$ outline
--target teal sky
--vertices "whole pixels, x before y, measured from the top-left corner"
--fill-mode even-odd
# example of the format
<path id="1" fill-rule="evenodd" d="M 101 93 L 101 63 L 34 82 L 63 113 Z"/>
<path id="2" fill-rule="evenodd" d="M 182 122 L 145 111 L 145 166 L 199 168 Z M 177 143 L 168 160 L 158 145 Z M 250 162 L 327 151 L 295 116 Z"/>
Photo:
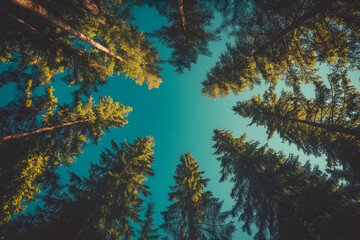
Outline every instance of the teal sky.
<path id="1" fill-rule="evenodd" d="M 264 127 L 247 126 L 251 121 L 235 116 L 231 109 L 237 101 L 247 99 L 256 94 L 264 91 L 266 86 L 256 88 L 252 91 L 248 90 L 239 96 L 230 95 L 229 97 L 215 100 L 202 96 L 201 91 L 201 83 L 205 78 L 207 72 L 218 61 L 220 53 L 225 50 L 225 43 L 229 41 L 224 34 L 221 41 L 211 43 L 209 48 L 213 55 L 212 57 L 200 56 L 197 64 L 193 65 L 191 71 L 186 71 L 182 74 L 175 73 L 173 67 L 167 64 L 162 65 L 163 70 L 161 74 L 164 80 L 159 89 L 148 90 L 146 86 L 139 86 L 133 81 L 122 76 L 115 76 L 109 79 L 107 84 L 99 89 L 93 96 L 95 100 L 100 96 L 111 96 L 114 100 L 134 108 L 128 119 L 129 123 L 122 128 L 114 129 L 104 135 L 102 139 L 97 145 L 89 144 L 76 162 L 69 168 L 61 168 L 60 172 L 66 182 L 68 170 L 86 176 L 90 165 L 90 161 L 97 162 L 101 151 L 106 147 L 110 147 L 110 141 L 121 142 L 125 139 L 131 143 L 136 137 L 151 135 L 155 140 L 155 162 L 153 166 L 156 176 L 149 179 L 148 184 L 152 193 L 149 199 L 156 204 L 156 223 L 161 225 L 162 221 L 159 211 L 164 211 L 169 204 L 168 200 L 169 186 L 174 185 L 173 177 L 180 155 L 190 151 L 200 164 L 200 170 L 205 171 L 204 177 L 211 178 L 207 189 L 213 191 L 214 196 L 224 200 L 224 210 L 228 210 L 233 202 L 230 197 L 231 183 L 218 183 L 220 176 L 220 165 L 213 154 L 212 141 L 213 132 L 215 128 L 231 130 L 237 138 L 246 132 L 248 140 L 256 140 L 277 150 L 283 150 L 286 154 L 293 153 L 301 156 L 301 162 L 310 159 L 316 164 L 324 165 L 324 161 L 300 154 L 294 145 L 289 146 L 288 143 L 283 143 L 276 134 L 271 140 L 267 141 Z M 155 10 L 147 8 L 137 8 L 135 12 L 135 22 L 140 31 L 150 32 L 166 23 L 165 18 L 158 16 Z M 71 101 L 70 93 L 72 89 L 58 79 L 54 84 L 55 94 L 61 103 Z M 14 85 L 8 85 L 0 90 L 0 106 L 14 98 Z M 154 40 L 154 45 L 159 52 L 161 59 L 169 58 L 170 50 Z M 236 223 L 238 230 L 232 239 L 252 239 L 246 234 L 241 232 L 241 223 Z"/>

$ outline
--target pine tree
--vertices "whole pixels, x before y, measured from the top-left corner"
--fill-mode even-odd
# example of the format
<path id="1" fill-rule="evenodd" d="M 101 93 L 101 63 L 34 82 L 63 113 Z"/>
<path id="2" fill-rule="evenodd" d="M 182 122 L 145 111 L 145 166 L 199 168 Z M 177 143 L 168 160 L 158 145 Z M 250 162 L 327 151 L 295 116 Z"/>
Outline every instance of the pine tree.
<path id="1" fill-rule="evenodd" d="M 213 15 L 211 11 L 208 11 L 209 5 L 207 1 L 199 0 L 177 0 L 168 2 L 164 1 L 149 2 L 150 6 L 155 6 L 161 15 L 166 16 L 169 24 L 169 26 L 163 26 L 153 34 L 158 37 L 167 46 L 172 49 L 172 52 L 169 61 L 169 63 L 175 66 L 177 72 L 182 72 L 186 69 L 190 69 L 192 64 L 197 62 L 199 54 L 211 56 L 211 53 L 208 48 L 208 43 L 218 39 L 218 34 L 216 31 L 212 31 L 206 28 L 210 26 Z"/>
<path id="2" fill-rule="evenodd" d="M 213 98 L 227 96 L 231 91 L 235 94 L 241 93 L 247 88 L 259 85 L 261 77 L 269 84 L 275 85 L 280 79 L 284 79 L 289 86 L 297 85 L 302 82 L 315 82 L 318 78 L 315 67 L 316 63 L 326 63 L 330 65 L 335 64 L 355 69 L 360 65 L 356 56 L 358 52 L 359 28 L 349 22 L 360 22 L 357 14 L 358 4 L 352 1 L 318 1 L 297 1 L 281 4 L 275 4 L 269 1 L 255 1 L 249 4 L 247 9 L 248 13 L 240 24 L 235 46 L 228 46 L 227 52 L 222 55 L 219 62 L 211 69 L 203 83 L 203 94 Z"/>
<path id="3" fill-rule="evenodd" d="M 107 77 L 111 76 L 114 72 L 118 74 L 125 72 L 126 76 L 136 80 L 138 84 L 146 83 L 149 88 L 158 87 L 161 82 L 158 72 L 158 56 L 152 47 L 147 41 L 143 33 L 137 33 L 136 28 L 128 25 L 120 18 L 116 16 L 106 9 L 107 4 L 102 7 L 102 18 L 97 17 L 83 5 L 82 1 L 62 1 L 54 3 L 45 1 L 40 4 L 31 0 L 8 0 L 6 13 L 8 17 L 4 19 L 1 45 L 6 51 L 2 57 L 2 61 L 11 61 L 26 67 L 34 67 L 41 70 L 43 74 L 42 80 L 39 84 L 51 82 L 56 74 L 68 70 L 64 80 L 70 85 L 78 84 L 82 86 L 81 91 L 87 95 L 99 85 L 105 84 Z M 85 41 L 85 45 L 80 41 Z"/>
<path id="4" fill-rule="evenodd" d="M 88 178 L 82 178 L 72 173 L 67 189 L 67 194 L 62 194 L 58 192 L 55 196 L 51 196 L 47 198 L 45 208 L 38 208 L 35 215 L 26 216 L 20 220 L 22 223 L 23 232 L 19 232 L 20 239 L 83 239 L 132 239 L 135 233 L 134 223 L 140 222 L 139 215 L 140 208 L 144 202 L 143 197 L 149 194 L 148 187 L 143 183 L 148 177 L 154 175 L 151 166 L 154 160 L 153 155 L 153 148 L 153 137 L 137 138 L 132 145 L 125 142 L 119 145 L 112 141 L 112 150 L 106 149 L 101 155 L 99 164 L 92 164 Z"/>
<path id="5" fill-rule="evenodd" d="M 256 225 L 257 231 L 253 238 L 258 240 L 273 239 L 356 239 L 360 232 L 354 226 L 360 222 L 360 210 L 358 201 L 359 197 L 358 191 L 352 187 L 344 185 L 328 177 L 316 167 L 312 169 L 309 163 L 301 165 L 297 157 L 291 156 L 287 157 L 282 153 L 277 152 L 264 146 L 259 146 L 259 142 L 245 142 L 246 134 L 239 138 L 234 138 L 231 133 L 221 130 L 215 130 L 214 139 L 215 143 L 214 147 L 221 163 L 221 181 L 230 180 L 234 185 L 230 196 L 236 201 L 230 213 L 243 222 L 242 230 L 251 235 L 252 224 Z"/>
<path id="6" fill-rule="evenodd" d="M 146 208 L 145 211 L 144 220 L 141 220 L 140 218 L 140 230 L 138 231 L 139 237 L 138 239 L 141 240 L 154 240 L 159 239 L 160 235 L 158 235 L 158 229 L 156 228 L 154 228 L 154 222 L 153 224 L 154 219 L 153 218 L 153 214 L 155 213 L 154 208 L 154 203 L 148 203 Z"/>
<path id="7" fill-rule="evenodd" d="M 175 203 L 166 208 L 168 210 L 162 213 L 164 219 L 163 230 L 168 233 L 175 239 L 185 239 L 189 240 L 206 239 L 231 239 L 231 236 L 235 229 L 232 222 L 225 223 L 228 214 L 221 211 L 222 202 L 218 199 L 213 197 L 211 191 L 203 191 L 210 179 L 203 179 L 203 172 L 198 171 L 199 165 L 189 152 L 179 158 L 181 162 L 176 169 L 176 174 L 174 177 L 176 185 L 171 187 L 172 192 L 169 195 L 169 200 Z"/>
<path id="8" fill-rule="evenodd" d="M 240 102 L 234 107 L 234 111 L 241 116 L 253 119 L 251 124 L 264 125 L 270 138 L 275 131 L 279 133 L 282 139 L 295 144 L 307 154 L 312 154 L 319 156 L 326 154 L 329 166 L 336 166 L 339 162 L 347 173 L 349 171 L 355 174 L 354 178 L 359 178 L 359 173 L 360 167 L 358 159 L 360 146 L 360 94 L 355 87 L 350 85 L 350 81 L 347 77 L 345 72 L 342 75 L 336 74 L 329 75 L 330 88 L 320 82 L 315 84 L 316 93 L 314 99 L 306 99 L 304 95 L 298 89 L 294 93 L 288 92 L 283 92 L 279 99 L 273 91 L 265 93 L 264 97 L 256 96 L 249 100 L 244 102 Z"/>
<path id="9" fill-rule="evenodd" d="M 2 158 L 0 165 L 0 174 L 1 184 L 0 189 L 1 197 L 0 204 L 1 208 L 0 215 L 1 223 L 9 221 L 12 215 L 24 210 L 26 206 L 22 203 L 34 201 L 34 197 L 39 191 L 39 185 L 44 182 L 44 174 L 48 171 L 61 165 L 68 165 L 75 159 L 89 140 L 97 142 L 106 131 L 113 127 L 121 127 L 128 122 L 124 119 L 132 109 L 114 102 L 110 98 L 100 98 L 98 104 L 94 105 L 91 98 L 85 102 L 76 96 L 73 105 L 59 105 L 53 94 L 53 88 L 49 87 L 44 96 L 38 96 L 10 103 L 7 107 L 0 110 L 1 125 L 0 129 L 1 137 L 0 151 Z"/>

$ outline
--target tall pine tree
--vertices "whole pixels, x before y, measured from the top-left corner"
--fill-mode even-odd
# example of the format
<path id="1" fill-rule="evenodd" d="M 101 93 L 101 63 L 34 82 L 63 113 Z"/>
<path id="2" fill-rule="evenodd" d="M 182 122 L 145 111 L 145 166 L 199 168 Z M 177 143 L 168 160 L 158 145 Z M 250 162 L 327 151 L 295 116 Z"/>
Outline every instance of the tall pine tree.
<path id="1" fill-rule="evenodd" d="M 172 49 L 169 63 L 175 66 L 177 72 L 182 72 L 186 69 L 190 69 L 192 64 L 196 63 L 199 55 L 212 55 L 208 48 L 209 41 L 218 40 L 217 31 L 207 29 L 211 24 L 211 20 L 214 18 L 212 12 L 208 10 L 210 6 L 209 1 L 199 0 L 176 0 L 174 1 L 156 1 L 148 3 L 151 6 L 155 6 L 161 15 L 166 16 L 169 24 L 168 26 L 163 26 L 153 34 L 158 37 L 167 46 Z"/>
<path id="2" fill-rule="evenodd" d="M 149 195 L 148 186 L 144 184 L 148 176 L 154 176 L 151 166 L 154 160 L 153 155 L 153 149 L 154 143 L 152 137 L 137 138 L 132 145 L 125 141 L 119 145 L 112 141 L 112 150 L 106 149 L 101 155 L 99 164 L 92 164 L 90 170 L 89 178 L 82 178 L 74 174 L 71 175 L 70 183 L 67 186 L 67 193 L 63 194 L 58 192 L 55 195 L 46 197 L 44 208 L 38 207 L 34 215 L 24 216 L 18 220 L 22 229 L 18 234 L 19 239 L 91 239 L 132 239 L 135 233 L 135 228 L 134 223 L 140 223 L 139 211 L 144 201 L 143 196 Z"/>
<path id="3" fill-rule="evenodd" d="M 235 46 L 229 46 L 226 53 L 222 55 L 219 62 L 211 69 L 203 83 L 203 94 L 213 98 L 227 96 L 231 91 L 236 94 L 243 92 L 246 88 L 255 86 L 260 84 L 260 79 L 263 78 L 265 82 L 274 85 L 281 79 L 285 79 L 286 83 L 291 86 L 297 85 L 302 82 L 312 82 L 318 79 L 315 67 L 316 63 L 336 64 L 354 69 L 359 69 L 360 63 L 358 57 L 359 49 L 358 45 L 360 28 L 351 22 L 359 23 L 359 4 L 353 1 L 333 0 L 335 1 L 318 0 L 320 1 L 295 1 L 287 3 L 273 3 L 269 1 L 249 1 L 245 15 L 239 24 Z"/>
<path id="4" fill-rule="evenodd" d="M 35 68 L 44 73 L 38 84 L 51 82 L 56 74 L 68 70 L 64 79 L 69 85 L 77 84 L 81 85 L 81 91 L 87 95 L 98 86 L 106 83 L 106 78 L 115 73 L 119 74 L 125 72 L 126 76 L 136 80 L 138 84 L 146 83 L 149 88 L 158 87 L 161 82 L 158 65 L 158 57 L 155 51 L 147 41 L 144 34 L 137 32 L 136 27 L 127 25 L 124 20 L 111 13 L 107 8 L 108 4 L 101 4 L 101 17 L 96 16 L 83 1 L 59 1 L 55 3 L 47 1 L 40 2 L 29 0 L 8 0 L 5 5 L 5 16 L 2 27 L 2 35 L 0 43 L 5 52 L 1 56 L 1 61 L 13 62 L 22 67 Z"/>
<path id="5" fill-rule="evenodd" d="M 214 147 L 221 163 L 221 181 L 230 180 L 234 185 L 230 196 L 236 200 L 231 212 L 233 216 L 243 222 L 242 230 L 250 234 L 254 224 L 258 229 L 254 236 L 255 240 L 279 239 L 356 239 L 360 233 L 356 225 L 360 223 L 359 191 L 350 186 L 344 185 L 328 177 L 317 168 L 312 169 L 309 163 L 301 165 L 297 157 L 291 156 L 287 157 L 282 153 L 277 152 L 264 146 L 259 146 L 259 142 L 245 142 L 246 134 L 239 138 L 234 138 L 231 133 L 221 130 L 215 130 L 214 139 L 215 143 Z"/>
<path id="6" fill-rule="evenodd" d="M 164 223 L 162 226 L 165 232 L 170 234 L 175 239 L 193 240 L 204 239 L 220 240 L 223 239 L 231 239 L 232 234 L 235 230 L 232 222 L 224 223 L 229 215 L 225 212 L 221 212 L 222 203 L 218 199 L 213 197 L 211 191 L 203 191 L 210 179 L 203 179 L 203 172 L 198 171 L 199 165 L 190 153 L 180 156 L 180 163 L 176 169 L 176 174 L 174 177 L 176 185 L 171 187 L 172 192 L 169 195 L 169 201 L 175 202 L 167 208 L 167 211 L 163 212 Z"/>
<path id="7" fill-rule="evenodd" d="M 106 131 L 113 127 L 121 127 L 127 123 L 125 118 L 132 109 L 115 102 L 110 98 L 100 98 L 98 104 L 94 104 L 91 98 L 84 102 L 81 98 L 75 97 L 73 104 L 59 105 L 53 94 L 53 88 L 48 87 L 45 95 L 28 98 L 11 103 L 0 110 L 1 123 L 0 128 L 1 138 L 0 151 L 2 158 L 0 165 L 0 177 L 1 181 L 0 219 L 1 223 L 9 221 L 11 216 L 24 210 L 24 202 L 34 201 L 33 196 L 40 191 L 38 187 L 40 183 L 44 183 L 44 174 L 52 168 L 56 168 L 60 165 L 68 165 L 75 159 L 89 140 L 97 142 Z"/>
<path id="8" fill-rule="evenodd" d="M 139 240 L 156 240 L 160 238 L 160 236 L 158 233 L 158 229 L 156 228 L 154 228 L 154 221 L 153 214 L 155 213 L 154 208 L 154 203 L 148 203 L 145 209 L 144 220 L 140 219 L 140 230 L 138 230 Z"/>
<path id="9" fill-rule="evenodd" d="M 359 179 L 360 175 L 360 163 L 358 160 L 360 145 L 360 94 L 355 87 L 350 85 L 350 81 L 347 77 L 346 72 L 342 74 L 333 74 L 329 75 L 329 87 L 320 82 L 315 84 L 315 98 L 307 99 L 298 89 L 294 92 L 283 92 L 281 96 L 277 97 L 275 93 L 271 91 L 265 93 L 263 100 L 258 95 L 247 101 L 240 102 L 234 107 L 234 111 L 241 116 L 253 119 L 251 124 L 261 125 L 266 127 L 269 138 L 275 132 L 279 133 L 282 139 L 295 144 L 307 154 L 313 154 L 316 156 L 326 155 L 330 167 L 340 163 L 346 172 L 353 172 L 355 178 Z"/>

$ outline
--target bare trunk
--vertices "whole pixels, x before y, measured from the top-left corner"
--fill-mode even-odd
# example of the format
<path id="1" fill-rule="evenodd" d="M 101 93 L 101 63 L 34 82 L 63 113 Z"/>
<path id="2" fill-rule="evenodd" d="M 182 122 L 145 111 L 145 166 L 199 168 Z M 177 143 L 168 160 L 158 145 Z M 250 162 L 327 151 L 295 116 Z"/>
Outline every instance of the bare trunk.
<path id="1" fill-rule="evenodd" d="M 346 128 L 339 126 L 335 126 L 327 125 L 311 121 L 294 118 L 280 115 L 276 115 L 272 113 L 268 112 L 263 112 L 263 114 L 273 117 L 278 118 L 285 120 L 291 121 L 292 122 L 299 123 L 318 128 L 323 129 L 328 131 L 340 133 L 353 136 L 359 138 L 360 136 L 360 131 L 353 129 Z"/>
<path id="2" fill-rule="evenodd" d="M 65 123 L 62 124 L 49 127 L 44 127 L 34 130 L 22 133 L 14 134 L 3 137 L 0 140 L 0 144 L 7 141 L 21 138 L 36 134 L 38 134 L 50 131 L 57 129 L 62 128 L 69 126 L 74 125 L 81 123 L 87 122 L 89 120 L 85 119 L 87 120 L 81 120 Z"/>
<path id="3" fill-rule="evenodd" d="M 74 29 L 69 25 L 65 22 L 51 13 L 47 11 L 47 10 L 37 3 L 31 0 L 8 0 L 12 3 L 18 6 L 28 10 L 36 14 L 44 19 L 49 22 L 65 31 L 74 36 L 80 40 L 85 42 L 106 53 L 116 58 L 121 61 L 124 61 L 124 59 L 113 52 L 107 48 L 89 37 L 78 31 Z"/>
<path id="4" fill-rule="evenodd" d="M 344 134 L 349 135 L 360 138 L 360 132 L 356 130 L 342 127 L 338 126 L 331 126 L 314 122 L 306 120 L 304 120 L 293 118 L 281 116 L 279 118 L 286 119 L 293 122 L 300 123 L 315 127 L 319 128 L 333 132 L 343 133 Z"/>
<path id="5" fill-rule="evenodd" d="M 186 25 L 185 27 L 186 23 L 185 16 L 183 6 L 183 0 L 176 0 L 178 1 L 178 5 L 181 18 L 182 25 L 184 30 L 186 30 Z"/>
<path id="6" fill-rule="evenodd" d="M 27 23 L 23 20 L 12 14 L 10 14 L 8 15 L 16 21 L 24 25 L 31 30 L 37 33 L 39 33 L 37 29 L 33 26 Z"/>

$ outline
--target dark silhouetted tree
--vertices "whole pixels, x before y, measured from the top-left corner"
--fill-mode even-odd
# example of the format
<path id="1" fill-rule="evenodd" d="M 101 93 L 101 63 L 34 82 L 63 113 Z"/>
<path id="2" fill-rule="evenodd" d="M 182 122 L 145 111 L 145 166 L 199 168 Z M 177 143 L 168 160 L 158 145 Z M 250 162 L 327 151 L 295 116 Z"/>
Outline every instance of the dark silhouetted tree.
<path id="1" fill-rule="evenodd" d="M 134 223 L 140 222 L 139 210 L 144 201 L 143 197 L 149 194 L 148 187 L 143 183 L 148 177 L 154 175 L 151 166 L 154 160 L 153 155 L 153 149 L 154 143 L 152 137 L 137 138 L 133 144 L 123 143 L 119 145 L 112 141 L 112 150 L 106 149 L 102 152 L 99 164 L 92 164 L 88 178 L 82 178 L 74 174 L 71 174 L 70 182 L 67 186 L 67 192 L 62 194 L 58 192 L 55 195 L 46 197 L 44 208 L 38 207 L 34 215 L 25 216 L 19 219 L 23 230 L 17 234 L 19 234 L 20 239 L 92 239 L 132 239 L 135 233 Z"/>
<path id="2" fill-rule="evenodd" d="M 214 141 L 215 154 L 219 155 L 218 159 L 221 163 L 221 181 L 230 180 L 234 185 L 230 196 L 236 200 L 231 212 L 233 216 L 243 222 L 242 230 L 250 234 L 253 223 L 258 229 L 254 236 L 255 240 L 279 239 L 356 239 L 360 232 L 355 226 L 360 222 L 360 206 L 358 201 L 359 197 L 358 191 L 351 186 L 342 184 L 328 177 L 316 167 L 312 169 L 309 163 L 301 165 L 297 157 L 292 156 L 286 157 L 283 153 L 268 149 L 266 145 L 260 147 L 258 142 L 245 142 L 245 135 L 239 138 L 234 138 L 231 133 L 221 130 L 215 130 Z"/>
<path id="3" fill-rule="evenodd" d="M 295 144 L 307 154 L 313 154 L 316 156 L 326 155 L 328 163 L 332 167 L 340 163 L 347 172 L 353 172 L 358 180 L 360 176 L 360 164 L 359 160 L 360 148 L 360 94 L 355 87 L 350 85 L 350 81 L 347 77 L 346 72 L 342 74 L 333 74 L 329 75 L 329 87 L 320 82 L 315 84 L 315 98 L 308 99 L 297 89 L 295 93 L 289 92 L 285 92 L 278 98 L 274 92 L 266 92 L 262 100 L 258 95 L 247 101 L 240 102 L 234 107 L 234 111 L 241 116 L 253 119 L 251 124 L 261 125 L 265 127 L 270 138 L 274 132 L 278 132 L 282 139 Z"/>
<path id="4" fill-rule="evenodd" d="M 149 203 L 145 209 L 144 219 L 139 221 L 140 229 L 138 232 L 139 236 L 138 240 L 156 240 L 160 238 L 160 236 L 158 233 L 158 229 L 156 228 L 154 228 L 154 222 L 153 224 L 154 219 L 153 218 L 153 214 L 155 213 L 154 208 L 154 203 Z"/>
<path id="5" fill-rule="evenodd" d="M 232 234 L 235 230 L 233 223 L 225 223 L 228 216 L 228 212 L 221 212 L 222 203 L 218 199 L 213 197 L 211 191 L 203 191 L 210 179 L 203 179 L 203 172 L 198 172 L 198 164 L 191 154 L 188 153 L 180 157 L 181 162 L 176 169 L 176 173 L 174 177 L 176 185 L 171 187 L 172 192 L 169 195 L 169 201 L 175 202 L 167 208 L 167 211 L 163 212 L 164 223 L 162 226 L 165 232 L 170 234 L 175 239 L 193 240 L 204 239 L 220 240 L 223 239 L 231 239 Z"/>
<path id="6" fill-rule="evenodd" d="M 247 88 L 259 85 L 261 77 L 267 83 L 275 85 L 282 77 L 290 87 L 303 82 L 312 82 L 318 79 L 315 63 L 325 63 L 332 65 L 346 66 L 352 69 L 358 69 L 360 65 L 358 56 L 359 50 L 359 27 L 350 22 L 360 22 L 357 12 L 359 5 L 353 1 L 333 0 L 335 1 L 320 0 L 318 1 L 295 1 L 276 4 L 270 1 L 250 1 L 247 13 L 239 24 L 235 46 L 228 46 L 227 52 L 222 55 L 219 62 L 211 69 L 203 83 L 203 94 L 213 98 L 227 96 L 231 91 L 235 94 L 241 93 Z"/>
<path id="7" fill-rule="evenodd" d="M 176 71 L 181 72 L 185 69 L 190 69 L 192 64 L 196 63 L 199 55 L 212 55 L 208 48 L 209 41 L 218 40 L 217 31 L 213 30 L 207 29 L 210 25 L 213 18 L 213 13 L 209 9 L 210 6 L 208 2 L 203 0 L 176 0 L 174 1 L 155 1 L 148 4 L 151 6 L 155 6 L 161 15 L 166 16 L 169 24 L 168 26 L 163 26 L 153 34 L 156 36 L 168 46 L 172 51 L 169 63 L 176 67 Z"/>

